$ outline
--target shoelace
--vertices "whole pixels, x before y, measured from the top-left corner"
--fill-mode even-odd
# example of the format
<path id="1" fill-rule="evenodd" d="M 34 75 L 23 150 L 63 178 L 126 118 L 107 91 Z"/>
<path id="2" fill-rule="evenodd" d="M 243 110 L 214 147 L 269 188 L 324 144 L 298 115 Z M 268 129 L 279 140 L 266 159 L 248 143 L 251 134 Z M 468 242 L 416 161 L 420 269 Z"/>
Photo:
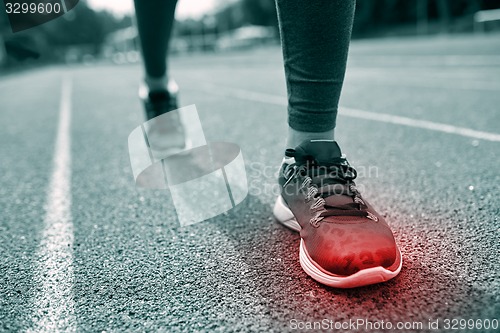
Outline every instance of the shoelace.
<path id="1" fill-rule="evenodd" d="M 290 180 L 298 174 L 304 177 L 300 187 L 306 194 L 306 202 L 314 201 L 310 208 L 315 214 L 309 223 L 314 227 L 318 227 L 320 222 L 326 217 L 331 216 L 356 216 L 365 217 L 378 222 L 378 218 L 367 210 L 367 206 L 356 187 L 354 181 L 357 176 L 356 170 L 350 166 L 345 158 L 337 158 L 333 159 L 328 163 L 321 163 L 320 165 L 314 157 L 292 149 L 286 149 L 285 156 L 295 158 L 295 163 L 290 165 L 285 172 L 286 178 Z M 333 195 L 347 195 L 353 198 L 353 202 L 334 206 L 327 204 L 325 198 Z"/>

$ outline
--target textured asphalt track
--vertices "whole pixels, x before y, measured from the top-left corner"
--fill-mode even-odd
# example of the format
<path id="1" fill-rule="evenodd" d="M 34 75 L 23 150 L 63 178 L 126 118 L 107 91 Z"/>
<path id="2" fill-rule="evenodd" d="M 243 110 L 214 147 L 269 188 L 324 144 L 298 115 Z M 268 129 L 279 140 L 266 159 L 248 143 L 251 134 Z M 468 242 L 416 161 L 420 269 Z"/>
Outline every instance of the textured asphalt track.
<path id="1" fill-rule="evenodd" d="M 343 116 L 339 116 L 336 137 L 353 165 L 358 168 L 364 195 L 386 216 L 404 256 L 402 274 L 388 283 L 350 290 L 339 290 L 319 285 L 301 270 L 298 260 L 299 235 L 273 222 L 271 211 L 276 193 L 275 174 L 281 158 L 286 130 L 286 111 L 280 103 L 286 92 L 278 47 L 247 52 L 177 57 L 171 61 L 172 72 L 182 89 L 181 104 L 196 104 L 208 141 L 230 141 L 240 145 L 246 162 L 250 194 L 244 202 L 231 211 L 203 223 L 179 228 L 168 191 L 135 189 L 127 152 L 127 135 L 144 120 L 136 93 L 141 74 L 139 65 L 110 65 L 53 67 L 0 78 L 0 176 L 0 331 L 44 330 L 39 320 L 52 311 L 39 307 L 45 291 L 38 281 L 43 281 L 37 249 L 43 238 L 44 218 L 53 163 L 63 77 L 71 79 L 71 219 L 73 227 L 71 292 L 62 298 L 74 303 L 72 315 L 55 324 L 63 331 L 101 332 L 118 331 L 228 331 L 270 332 L 293 331 L 293 320 L 311 322 L 325 319 L 339 322 L 360 319 L 376 322 L 423 322 L 423 328 L 401 332 L 428 331 L 428 319 L 438 320 L 442 332 L 445 318 L 500 319 L 500 284 L 499 167 L 500 143 L 438 131 Z M 500 135 L 500 35 L 476 38 L 354 41 L 341 106 L 445 124 Z M 69 303 L 44 300 L 54 309 Z M 381 331 L 361 326 L 358 331 Z"/>

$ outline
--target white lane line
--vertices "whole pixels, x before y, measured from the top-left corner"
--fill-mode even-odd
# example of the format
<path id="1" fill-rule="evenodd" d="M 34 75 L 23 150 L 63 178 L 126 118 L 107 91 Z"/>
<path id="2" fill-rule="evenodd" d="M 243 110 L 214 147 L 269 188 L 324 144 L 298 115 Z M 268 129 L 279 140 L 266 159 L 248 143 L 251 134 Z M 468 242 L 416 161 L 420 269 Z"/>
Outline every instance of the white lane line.
<path id="1" fill-rule="evenodd" d="M 459 127 L 447 124 L 387 114 L 379 113 L 344 107 L 340 107 L 339 112 L 341 116 L 356 118 L 400 125 L 458 135 L 471 138 L 496 142 L 500 142 L 500 134 L 475 130 L 467 128 Z M 204 84 L 200 86 L 203 91 L 223 96 L 264 103 L 282 106 L 287 106 L 287 99 L 281 96 L 240 89 L 217 85 L 209 84 Z"/>
<path id="2" fill-rule="evenodd" d="M 371 112 L 344 107 L 340 109 L 340 114 L 345 116 L 394 124 L 430 130 L 459 135 L 465 137 L 490 141 L 500 142 L 500 134 L 493 133 L 473 130 L 471 129 L 440 123 L 429 121 L 410 118 L 387 114 Z"/>
<path id="3" fill-rule="evenodd" d="M 400 66 L 404 67 L 411 66 L 421 67 L 434 66 L 444 66 L 448 67 L 457 66 L 478 66 L 482 67 L 491 66 L 496 66 L 500 65 L 500 56 L 496 55 L 392 55 L 365 55 L 353 53 L 349 61 L 356 65 L 360 61 L 366 61 L 373 65 L 374 64 L 385 64 L 389 67 Z"/>
<path id="4" fill-rule="evenodd" d="M 38 290 L 34 303 L 34 314 L 33 327 L 27 332 L 39 332 L 76 331 L 73 292 L 74 277 L 73 272 L 73 227 L 71 213 L 71 180 L 70 129 L 71 107 L 71 82 L 69 78 L 64 78 L 62 85 L 62 90 L 60 104 L 60 111 L 53 165 L 53 171 L 48 191 L 45 209 L 44 228 L 41 241 L 36 254 L 36 268 L 33 274 Z"/>
<path id="5" fill-rule="evenodd" d="M 367 80 L 366 75 L 363 78 L 359 77 L 352 77 L 348 75 L 346 78 L 346 82 L 351 86 L 370 86 L 374 87 L 383 86 L 395 86 L 404 88 L 409 87 L 432 89 L 436 88 L 441 89 L 471 90 L 478 91 L 487 91 L 500 92 L 500 86 L 497 82 L 493 82 L 473 80 L 463 80 L 459 78 L 449 78 L 454 81 L 443 82 L 443 79 L 439 79 L 429 78 L 426 80 L 422 78 L 414 77 L 415 78 L 393 76 L 383 80 L 378 79 Z"/>

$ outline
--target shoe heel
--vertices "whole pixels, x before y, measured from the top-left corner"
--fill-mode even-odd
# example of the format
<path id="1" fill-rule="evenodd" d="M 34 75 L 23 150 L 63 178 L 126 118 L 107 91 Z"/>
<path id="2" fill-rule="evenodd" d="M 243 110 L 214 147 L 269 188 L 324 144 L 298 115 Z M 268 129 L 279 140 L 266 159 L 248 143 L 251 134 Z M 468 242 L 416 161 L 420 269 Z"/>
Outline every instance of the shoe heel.
<path id="1" fill-rule="evenodd" d="M 277 199 L 274 206 L 273 211 L 274 218 L 280 223 L 289 228 L 295 231 L 300 232 L 301 228 L 300 224 L 297 221 L 295 217 L 284 200 L 280 194 Z"/>

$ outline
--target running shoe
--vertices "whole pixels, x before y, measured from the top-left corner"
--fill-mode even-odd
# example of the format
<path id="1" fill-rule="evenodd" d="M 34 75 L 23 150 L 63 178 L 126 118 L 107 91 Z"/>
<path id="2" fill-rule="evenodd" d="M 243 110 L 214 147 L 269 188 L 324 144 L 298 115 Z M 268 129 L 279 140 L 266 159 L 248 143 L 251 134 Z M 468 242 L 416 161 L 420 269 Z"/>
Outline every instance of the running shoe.
<path id="1" fill-rule="evenodd" d="M 321 140 L 305 141 L 294 149 L 287 149 L 279 178 L 281 194 L 277 199 L 273 212 L 276 219 L 284 225 L 300 233 L 301 238 L 299 254 L 300 263 L 305 272 L 318 282 L 329 286 L 341 288 L 352 288 L 387 281 L 399 274 L 402 264 L 402 258 L 391 231 L 387 223 L 361 195 L 355 185 L 356 171 L 348 162 L 335 141 Z"/>
<path id="2" fill-rule="evenodd" d="M 178 87 L 174 80 L 170 80 L 166 91 L 148 91 L 146 87 L 142 85 L 139 91 L 139 96 L 143 102 L 147 120 L 149 120 L 144 125 L 148 143 L 155 158 L 156 157 L 161 158 L 184 151 L 188 146 L 185 130 L 179 112 L 170 112 L 178 108 Z"/>

